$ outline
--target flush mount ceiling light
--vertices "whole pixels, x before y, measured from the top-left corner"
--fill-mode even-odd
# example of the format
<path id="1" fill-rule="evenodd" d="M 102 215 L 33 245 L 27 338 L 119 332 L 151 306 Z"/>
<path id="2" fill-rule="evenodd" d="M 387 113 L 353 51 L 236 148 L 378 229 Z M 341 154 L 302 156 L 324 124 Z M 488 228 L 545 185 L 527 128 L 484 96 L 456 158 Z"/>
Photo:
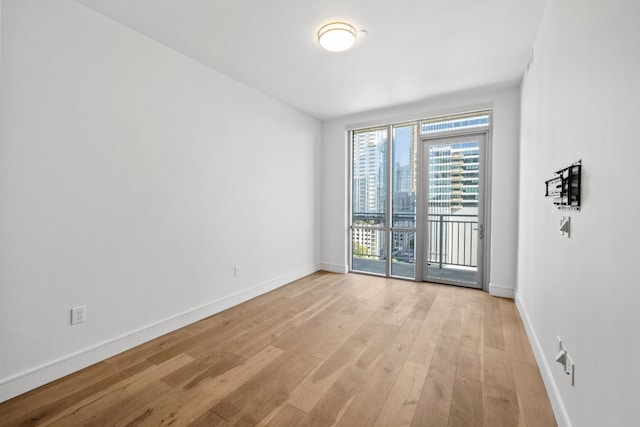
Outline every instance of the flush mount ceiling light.
<path id="1" fill-rule="evenodd" d="M 347 50 L 352 47 L 356 39 L 356 29 L 350 24 L 342 22 L 334 22 L 325 25 L 318 30 L 318 41 L 321 47 L 332 52 L 341 52 Z"/>

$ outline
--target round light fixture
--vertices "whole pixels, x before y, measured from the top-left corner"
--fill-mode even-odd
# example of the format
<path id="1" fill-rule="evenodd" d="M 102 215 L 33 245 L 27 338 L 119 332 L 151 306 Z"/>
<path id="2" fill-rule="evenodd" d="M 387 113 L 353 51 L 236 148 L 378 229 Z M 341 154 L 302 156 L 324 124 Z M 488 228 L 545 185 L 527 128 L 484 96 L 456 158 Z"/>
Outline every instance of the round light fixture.
<path id="1" fill-rule="evenodd" d="M 334 22 L 325 25 L 318 30 L 318 41 L 321 47 L 332 52 L 341 52 L 347 50 L 352 47 L 356 39 L 356 29 L 350 24 L 342 22 Z"/>

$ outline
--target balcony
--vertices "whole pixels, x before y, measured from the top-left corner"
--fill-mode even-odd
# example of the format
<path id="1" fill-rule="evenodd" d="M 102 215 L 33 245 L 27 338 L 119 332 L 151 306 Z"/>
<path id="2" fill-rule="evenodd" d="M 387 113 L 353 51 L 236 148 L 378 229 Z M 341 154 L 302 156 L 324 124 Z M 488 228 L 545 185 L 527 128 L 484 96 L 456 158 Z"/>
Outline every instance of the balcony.
<path id="1" fill-rule="evenodd" d="M 437 281 L 465 284 L 472 284 L 476 282 L 478 256 L 477 252 L 478 240 L 477 227 L 478 219 L 477 215 L 454 214 L 437 214 L 428 216 L 427 229 L 428 235 L 426 253 L 427 266 L 423 279 Z M 356 226 L 359 232 L 353 234 L 352 270 L 357 271 L 385 275 L 387 267 L 386 247 L 387 231 L 383 230 L 363 229 Z M 415 253 L 413 243 L 408 244 L 412 239 L 404 238 L 405 245 L 399 245 L 397 238 L 392 242 L 391 275 L 412 278 L 416 277 L 415 268 Z M 366 236 L 369 241 L 376 241 L 375 247 L 365 244 L 364 233 L 372 236 Z M 415 237 L 415 232 L 405 232 L 404 233 Z M 407 219 L 407 225 L 414 222 Z M 396 236 L 398 232 L 391 233 Z"/>

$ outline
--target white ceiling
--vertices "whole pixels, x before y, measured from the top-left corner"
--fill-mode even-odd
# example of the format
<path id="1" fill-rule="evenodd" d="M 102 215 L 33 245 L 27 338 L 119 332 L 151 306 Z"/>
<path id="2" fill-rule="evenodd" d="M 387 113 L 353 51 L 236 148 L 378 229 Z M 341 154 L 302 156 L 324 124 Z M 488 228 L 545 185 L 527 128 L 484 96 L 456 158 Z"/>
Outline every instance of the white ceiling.
<path id="1" fill-rule="evenodd" d="M 322 120 L 373 109 L 412 102 L 434 96 L 472 88 L 513 84 L 521 78 L 547 0 L 186 0 L 75 0 L 128 27 L 312 116 Z M 353 50 L 341 53 L 331 53 L 321 50 L 315 35 L 320 26 L 334 20 L 346 21 L 368 34 L 360 35 Z"/>

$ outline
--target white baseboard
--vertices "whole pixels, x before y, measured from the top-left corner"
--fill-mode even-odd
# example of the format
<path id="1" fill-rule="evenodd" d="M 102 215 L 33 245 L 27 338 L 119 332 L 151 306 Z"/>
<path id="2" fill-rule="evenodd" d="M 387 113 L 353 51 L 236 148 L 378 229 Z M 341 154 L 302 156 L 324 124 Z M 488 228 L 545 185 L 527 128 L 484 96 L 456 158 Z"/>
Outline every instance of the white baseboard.
<path id="1" fill-rule="evenodd" d="M 108 358 L 158 337 L 220 312 L 246 301 L 273 290 L 291 282 L 325 268 L 323 264 L 315 264 L 260 283 L 236 293 L 232 294 L 159 321 L 77 352 L 46 363 L 8 378 L 0 379 L 0 403 L 7 400 Z"/>
<path id="2" fill-rule="evenodd" d="M 551 373 L 550 367 L 545 357 L 541 346 L 524 305 L 516 293 L 515 303 L 521 317 L 530 342 L 546 388 L 554 413 L 558 427 L 572 427 L 569 417 L 554 379 Z"/>
<path id="3" fill-rule="evenodd" d="M 491 283 L 489 285 L 489 293 L 490 295 L 500 297 L 514 299 L 515 297 L 515 290 L 512 288 L 503 287 L 495 285 Z"/>
<path id="4" fill-rule="evenodd" d="M 323 263 L 322 265 L 321 263 L 321 269 L 325 271 L 342 274 L 346 274 L 349 271 L 348 266 L 344 265 L 331 264 L 327 263 Z"/>

